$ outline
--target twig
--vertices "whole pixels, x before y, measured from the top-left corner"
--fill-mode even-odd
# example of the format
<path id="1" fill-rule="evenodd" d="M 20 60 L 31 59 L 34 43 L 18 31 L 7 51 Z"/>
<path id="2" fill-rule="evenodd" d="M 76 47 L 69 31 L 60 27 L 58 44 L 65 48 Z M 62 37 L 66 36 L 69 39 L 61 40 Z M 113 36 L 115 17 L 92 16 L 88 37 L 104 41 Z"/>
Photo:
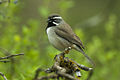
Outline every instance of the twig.
<path id="1" fill-rule="evenodd" d="M 79 80 L 69 74 L 64 73 L 60 72 L 57 72 L 57 74 L 70 80 Z"/>
<path id="2" fill-rule="evenodd" d="M 35 76 L 33 80 L 37 80 L 38 77 L 41 70 L 39 67 L 36 71 Z"/>
<path id="3" fill-rule="evenodd" d="M 0 75 L 5 79 L 3 80 L 7 80 L 6 76 L 1 72 L 0 71 Z"/>
<path id="4" fill-rule="evenodd" d="M 76 63 L 78 66 L 79 67 L 83 70 L 88 71 L 94 70 L 92 69 L 94 68 L 90 68 L 85 66 L 81 64 Z"/>
<path id="5" fill-rule="evenodd" d="M 5 62 L 3 63 L 11 62 L 8 60 L 4 60 L 2 59 L 7 59 L 17 56 L 24 55 L 24 53 L 19 53 L 21 54 L 15 54 L 3 57 L 0 57 L 0 62 Z"/>
<path id="6" fill-rule="evenodd" d="M 90 80 L 93 74 L 93 70 L 91 70 L 87 78 L 87 80 Z"/>
<path id="7" fill-rule="evenodd" d="M 6 0 L 0 0 L 0 4 L 4 3 L 5 2 L 9 2 Z"/>
<path id="8" fill-rule="evenodd" d="M 0 60 L 0 62 L 3 62 L 6 63 L 11 61 L 5 60 Z"/>
<path id="9" fill-rule="evenodd" d="M 55 79 L 59 76 L 57 74 L 53 74 L 48 76 L 43 76 L 38 79 L 33 79 L 36 80 L 46 80 L 51 79 Z"/>
<path id="10" fill-rule="evenodd" d="M 51 79 L 55 79 L 59 76 L 64 77 L 70 80 L 79 80 L 70 75 L 65 73 L 60 72 L 56 72 L 58 73 L 46 76 L 43 76 L 39 78 L 33 79 L 34 80 L 42 80 Z"/>
<path id="11" fill-rule="evenodd" d="M 19 53 L 21 54 L 15 54 L 3 57 L 0 57 L 0 60 L 4 59 L 8 59 L 13 57 L 16 56 L 24 55 L 24 53 Z"/>

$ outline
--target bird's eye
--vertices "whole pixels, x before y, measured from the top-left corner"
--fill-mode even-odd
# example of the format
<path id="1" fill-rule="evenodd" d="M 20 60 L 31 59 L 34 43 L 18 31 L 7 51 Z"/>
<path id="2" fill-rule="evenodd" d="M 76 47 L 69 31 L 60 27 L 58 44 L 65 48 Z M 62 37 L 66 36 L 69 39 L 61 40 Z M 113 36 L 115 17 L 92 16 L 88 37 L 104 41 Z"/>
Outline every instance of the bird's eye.
<path id="1" fill-rule="evenodd" d="M 56 23 L 60 23 L 61 21 L 61 19 L 56 19 L 54 20 Z"/>

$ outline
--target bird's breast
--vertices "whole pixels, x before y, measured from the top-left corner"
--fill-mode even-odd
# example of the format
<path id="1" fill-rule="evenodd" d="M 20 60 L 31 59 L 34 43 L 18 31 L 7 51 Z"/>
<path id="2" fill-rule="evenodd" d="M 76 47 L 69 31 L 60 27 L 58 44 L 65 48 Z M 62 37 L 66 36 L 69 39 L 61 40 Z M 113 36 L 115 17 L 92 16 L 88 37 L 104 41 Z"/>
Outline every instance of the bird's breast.
<path id="1" fill-rule="evenodd" d="M 54 47 L 61 51 L 65 50 L 66 47 L 67 49 L 70 45 L 70 43 L 64 39 L 58 36 L 55 32 L 55 30 L 58 28 L 54 27 L 50 27 L 48 28 L 47 29 L 47 33 L 49 41 Z"/>

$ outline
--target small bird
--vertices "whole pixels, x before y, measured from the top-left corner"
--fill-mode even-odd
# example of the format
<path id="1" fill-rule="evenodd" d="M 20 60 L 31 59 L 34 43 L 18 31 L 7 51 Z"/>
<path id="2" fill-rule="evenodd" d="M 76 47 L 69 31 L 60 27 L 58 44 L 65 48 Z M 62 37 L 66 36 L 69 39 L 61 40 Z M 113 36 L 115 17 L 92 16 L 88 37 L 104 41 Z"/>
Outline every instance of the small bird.
<path id="1" fill-rule="evenodd" d="M 50 43 L 57 49 L 61 51 L 63 51 L 68 48 L 71 47 L 71 48 L 76 50 L 80 52 L 93 64 L 93 61 L 87 56 L 83 50 L 85 49 L 85 48 L 82 43 L 79 37 L 75 34 L 70 26 L 64 21 L 62 17 L 56 14 L 52 15 L 51 14 L 48 18 L 48 22 L 47 20 L 48 26 L 47 24 L 46 30 L 48 37 Z"/>

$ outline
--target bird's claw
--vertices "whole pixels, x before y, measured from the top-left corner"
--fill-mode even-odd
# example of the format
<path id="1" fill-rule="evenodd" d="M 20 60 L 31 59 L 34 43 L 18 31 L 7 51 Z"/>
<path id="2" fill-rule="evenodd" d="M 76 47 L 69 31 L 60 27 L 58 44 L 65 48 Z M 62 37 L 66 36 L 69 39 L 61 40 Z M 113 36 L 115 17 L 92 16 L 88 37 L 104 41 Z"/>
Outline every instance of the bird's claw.
<path id="1" fill-rule="evenodd" d="M 67 54 L 70 52 L 68 51 L 72 49 L 73 48 L 69 47 L 65 49 L 64 53 Z"/>

